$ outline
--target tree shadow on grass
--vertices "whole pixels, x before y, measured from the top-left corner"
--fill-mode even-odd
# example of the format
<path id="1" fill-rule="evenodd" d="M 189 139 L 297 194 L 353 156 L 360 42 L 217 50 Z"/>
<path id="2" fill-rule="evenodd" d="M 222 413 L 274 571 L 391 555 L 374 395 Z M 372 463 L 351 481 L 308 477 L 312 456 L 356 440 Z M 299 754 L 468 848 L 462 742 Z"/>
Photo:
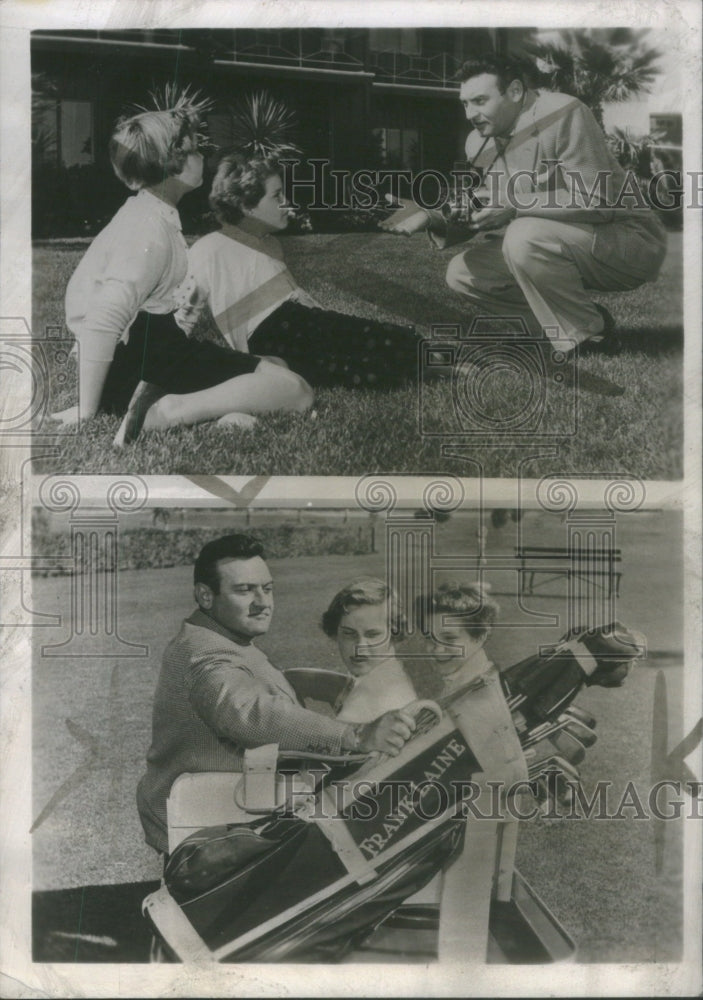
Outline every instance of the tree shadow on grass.
<path id="1" fill-rule="evenodd" d="M 622 345 L 623 350 L 655 356 L 683 350 L 683 327 L 679 324 L 668 324 L 664 326 L 650 326 L 631 329 L 618 327 L 618 332 Z"/>
<path id="2" fill-rule="evenodd" d="M 412 325 L 422 324 L 449 323 L 466 324 L 471 317 L 470 311 L 450 302 L 450 292 L 445 296 L 427 294 L 414 288 L 408 287 L 407 281 L 394 280 L 376 272 L 365 269 L 354 269 L 351 273 L 336 276 L 334 284 L 339 290 L 344 291 L 374 305 L 383 303 L 384 307 L 405 318 Z"/>
<path id="3" fill-rule="evenodd" d="M 469 306 L 463 306 L 449 289 L 439 286 L 433 295 L 407 285 L 407 280 L 397 280 L 366 268 L 353 268 L 348 273 L 338 274 L 333 282 L 337 288 L 374 305 L 382 304 L 412 324 L 458 324 L 465 329 L 481 314 Z M 617 326 L 624 351 L 655 356 L 683 349 L 683 328 L 681 324 L 669 323 L 662 326 L 650 326 L 634 328 Z"/>

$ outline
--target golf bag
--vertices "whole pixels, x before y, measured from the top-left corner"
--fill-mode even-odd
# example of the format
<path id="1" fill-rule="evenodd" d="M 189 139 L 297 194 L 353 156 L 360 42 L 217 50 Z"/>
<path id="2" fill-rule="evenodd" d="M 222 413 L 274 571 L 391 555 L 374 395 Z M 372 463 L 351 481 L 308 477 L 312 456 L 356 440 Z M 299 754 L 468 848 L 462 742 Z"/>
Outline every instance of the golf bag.
<path id="1" fill-rule="evenodd" d="M 596 720 L 591 714 L 572 704 L 584 686 L 618 687 L 622 685 L 633 662 L 645 654 L 645 638 L 617 621 L 591 630 L 573 629 L 564 635 L 557 644 L 513 665 L 501 674 L 503 689 L 528 765 L 528 770 L 536 797 L 549 809 L 555 797 L 566 805 L 571 801 L 574 785 L 580 781 L 577 767 L 584 758 L 586 750 L 594 744 Z"/>
<path id="2" fill-rule="evenodd" d="M 415 703 L 417 731 L 396 758 L 375 754 L 350 768 L 333 758 L 313 796 L 295 795 L 283 806 L 252 822 L 205 829 L 186 838 L 168 858 L 162 888 L 145 900 L 143 910 L 171 957 L 189 959 L 205 957 L 215 961 L 336 961 L 353 948 L 406 899 L 429 882 L 462 848 L 465 824 L 460 814 L 461 788 L 480 767 L 466 740 L 440 710 L 426 701 Z"/>

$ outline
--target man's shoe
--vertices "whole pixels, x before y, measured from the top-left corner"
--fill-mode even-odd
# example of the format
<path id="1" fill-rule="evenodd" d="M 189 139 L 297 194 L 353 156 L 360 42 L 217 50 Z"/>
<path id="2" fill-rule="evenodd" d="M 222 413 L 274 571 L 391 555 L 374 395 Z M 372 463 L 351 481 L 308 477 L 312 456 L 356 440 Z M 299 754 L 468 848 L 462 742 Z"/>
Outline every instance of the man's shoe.
<path id="1" fill-rule="evenodd" d="M 113 447 L 121 448 L 137 439 L 142 429 L 149 408 L 165 394 L 165 390 L 159 386 L 145 381 L 140 381 L 134 391 L 127 410 L 113 441 Z"/>
<path id="2" fill-rule="evenodd" d="M 579 356 L 596 352 L 611 355 L 619 352 L 622 348 L 622 343 L 615 326 L 615 320 L 608 310 L 597 303 L 592 303 L 602 316 L 604 324 L 603 330 L 577 345 Z"/>

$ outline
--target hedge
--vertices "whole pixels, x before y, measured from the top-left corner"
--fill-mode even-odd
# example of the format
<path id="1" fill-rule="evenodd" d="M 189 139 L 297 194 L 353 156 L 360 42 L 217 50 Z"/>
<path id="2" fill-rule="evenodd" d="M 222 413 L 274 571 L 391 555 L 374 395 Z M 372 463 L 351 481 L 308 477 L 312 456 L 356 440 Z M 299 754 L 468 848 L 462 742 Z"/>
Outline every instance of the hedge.
<path id="1" fill-rule="evenodd" d="M 371 525 L 345 526 L 282 524 L 274 527 L 261 526 L 246 532 L 261 542 L 268 558 L 285 558 L 309 555 L 351 555 L 366 554 L 373 551 L 373 529 Z M 222 529 L 173 529 L 141 528 L 121 531 L 118 539 L 117 552 L 117 568 L 121 570 L 171 567 L 179 565 L 192 565 L 204 543 L 223 535 Z M 34 536 L 33 555 L 45 557 L 71 557 L 71 537 L 66 533 L 49 534 L 41 532 Z M 81 572 L 88 558 L 82 554 L 78 558 L 78 566 L 32 570 L 35 576 L 71 575 L 75 571 Z M 98 545 L 97 569 L 114 569 L 111 554 Z"/>

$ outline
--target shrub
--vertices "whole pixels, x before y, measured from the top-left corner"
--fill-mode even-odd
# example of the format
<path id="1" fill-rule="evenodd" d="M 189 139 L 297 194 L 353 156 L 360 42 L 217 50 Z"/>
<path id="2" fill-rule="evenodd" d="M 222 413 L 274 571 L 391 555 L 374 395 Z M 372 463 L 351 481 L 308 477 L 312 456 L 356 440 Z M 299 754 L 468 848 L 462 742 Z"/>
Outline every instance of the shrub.
<path id="1" fill-rule="evenodd" d="M 281 524 L 277 526 L 261 526 L 247 532 L 261 541 L 268 558 L 285 558 L 315 555 L 329 555 L 366 554 L 373 551 L 373 534 L 368 524 L 356 526 L 308 525 Z M 157 528 L 141 528 L 134 530 L 126 530 L 120 533 L 117 550 L 117 569 L 128 570 L 169 567 L 192 564 L 205 543 L 224 534 L 221 529 L 185 529 L 165 530 Z M 33 541 L 34 554 L 49 557 L 71 557 L 71 540 L 67 533 L 48 534 L 39 523 Z M 35 576 L 69 575 L 73 572 L 82 572 L 88 568 L 85 554 L 74 569 L 34 570 Z M 97 569 L 107 569 L 104 552 L 98 550 Z"/>

